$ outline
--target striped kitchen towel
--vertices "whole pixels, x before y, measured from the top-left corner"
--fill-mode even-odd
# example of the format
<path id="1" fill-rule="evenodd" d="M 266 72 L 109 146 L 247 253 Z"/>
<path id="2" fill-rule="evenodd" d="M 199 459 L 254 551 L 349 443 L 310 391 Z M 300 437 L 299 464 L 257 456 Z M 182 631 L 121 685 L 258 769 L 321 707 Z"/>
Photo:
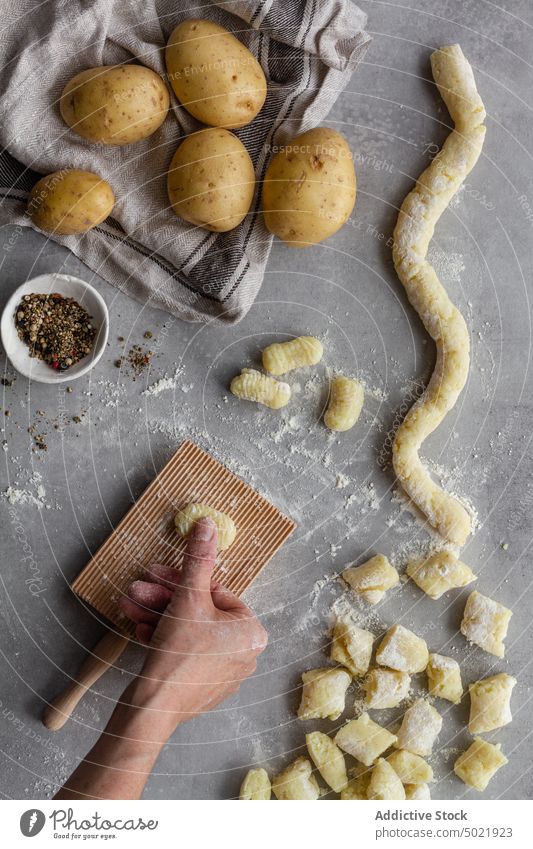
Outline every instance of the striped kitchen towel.
<path id="1" fill-rule="evenodd" d="M 273 148 L 322 122 L 365 52 L 370 39 L 364 30 L 366 15 L 349 0 L 231 0 L 201 4 L 196 0 L 50 0 L 37 4 L 32 0 L 0 0 L 2 19 L 0 102 L 0 224 L 31 225 L 25 213 L 26 195 L 40 175 L 71 167 L 93 171 L 109 181 L 118 199 L 112 217 L 82 236 L 54 237 L 115 287 L 140 301 L 190 321 L 207 321 L 213 317 L 235 323 L 247 313 L 261 285 L 272 240 L 260 215 L 260 187 Z M 229 233 L 217 234 L 193 227 L 177 217 L 170 208 L 166 188 L 166 175 L 172 155 L 184 136 L 202 126 L 181 107 L 172 93 L 172 112 L 155 135 L 132 146 L 112 147 L 92 144 L 71 131 L 60 118 L 58 102 L 67 80 L 85 68 L 134 61 L 148 66 L 165 78 L 164 46 L 175 25 L 190 17 L 211 18 L 233 32 L 261 63 L 268 81 L 268 96 L 261 112 L 250 125 L 236 131 L 254 161 L 258 185 L 251 210 L 241 225 Z"/>

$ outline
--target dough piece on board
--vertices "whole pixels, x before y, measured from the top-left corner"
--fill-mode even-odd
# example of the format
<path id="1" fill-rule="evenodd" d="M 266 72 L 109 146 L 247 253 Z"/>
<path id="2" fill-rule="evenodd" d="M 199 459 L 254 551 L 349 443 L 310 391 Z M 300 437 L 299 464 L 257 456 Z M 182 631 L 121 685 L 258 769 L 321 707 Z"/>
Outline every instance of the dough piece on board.
<path id="1" fill-rule="evenodd" d="M 367 798 L 377 800 L 405 800 L 405 791 L 402 783 L 395 771 L 387 761 L 380 757 L 373 769 L 367 791 Z"/>
<path id="2" fill-rule="evenodd" d="M 387 631 L 376 652 L 376 662 L 383 666 L 410 674 L 414 674 L 423 671 L 427 666 L 429 655 L 426 642 L 408 629 L 401 625 L 394 625 Z"/>
<path id="3" fill-rule="evenodd" d="M 276 777 L 272 780 L 272 790 L 278 800 L 316 800 L 319 796 L 319 786 L 312 772 L 312 765 L 310 761 L 303 757 L 298 758 Z"/>
<path id="4" fill-rule="evenodd" d="M 400 749 L 405 749 L 424 758 L 432 754 L 433 745 L 442 727 L 442 718 L 435 708 L 424 699 L 418 699 L 405 713 L 401 725 L 397 733 L 397 741 L 394 745 Z"/>
<path id="5" fill-rule="evenodd" d="M 327 718 L 333 720 L 337 719 L 345 709 L 345 695 L 351 681 L 351 677 L 346 670 L 335 668 L 316 668 L 302 674 L 303 687 L 301 701 L 298 712 L 298 718 L 302 720 Z"/>
<path id="6" fill-rule="evenodd" d="M 450 551 L 439 551 L 425 559 L 408 563 L 406 570 L 408 576 L 431 598 L 436 600 L 449 590 L 466 586 L 477 579 L 471 569 L 464 563 L 458 560 Z"/>
<path id="7" fill-rule="evenodd" d="M 507 759 L 500 750 L 500 744 L 491 744 L 481 738 L 477 737 L 466 751 L 459 756 L 454 765 L 454 772 L 467 785 L 479 791 L 485 790 L 488 784 L 498 769 L 507 763 Z"/>
<path id="8" fill-rule="evenodd" d="M 335 742 L 341 749 L 354 757 L 366 766 L 370 766 L 379 756 L 396 742 L 396 736 L 383 727 L 371 720 L 367 713 L 363 713 L 356 719 L 350 721 L 340 728 L 335 738 Z"/>
<path id="9" fill-rule="evenodd" d="M 429 660 L 426 671 L 428 678 L 428 691 L 430 695 L 445 699 L 455 704 L 459 704 L 462 698 L 463 691 L 460 668 L 458 663 L 455 659 L 435 653 L 429 655 Z"/>
<path id="10" fill-rule="evenodd" d="M 438 220 L 478 160 L 485 136 L 485 109 L 477 91 L 472 69 L 458 44 L 438 49 L 431 57 L 433 76 L 455 126 L 439 153 L 419 178 L 416 185 L 403 202 L 393 236 L 393 258 L 397 274 L 405 288 L 409 299 L 438 348 L 435 369 L 424 394 L 411 409 L 397 431 L 393 446 L 393 463 L 396 474 L 404 490 L 442 536 L 451 543 L 463 545 L 471 530 L 470 516 L 460 502 L 434 482 L 420 459 L 419 452 L 423 442 L 439 425 L 455 404 L 465 384 L 469 368 L 469 335 L 463 316 L 451 301 L 426 256 Z"/>
<path id="11" fill-rule="evenodd" d="M 346 617 L 338 617 L 333 629 L 330 658 L 345 667 L 355 677 L 362 676 L 367 672 L 370 662 L 374 637 L 372 632 L 359 628 Z"/>
<path id="12" fill-rule="evenodd" d="M 406 750 L 397 750 L 387 757 L 387 760 L 396 772 L 403 784 L 426 784 L 434 780 L 432 767 L 421 757 Z"/>
<path id="13" fill-rule="evenodd" d="M 218 534 L 217 550 L 225 550 L 234 542 L 236 535 L 236 527 L 230 516 L 205 504 L 199 503 L 190 503 L 177 512 L 174 520 L 176 529 L 179 534 L 184 537 L 188 536 L 197 520 L 201 518 L 208 517 L 212 519 L 217 526 Z"/>
<path id="14" fill-rule="evenodd" d="M 259 768 L 250 770 L 245 777 L 241 786 L 239 798 L 242 800 L 270 800 L 271 796 L 271 783 L 267 773 L 263 768 Z"/>
<path id="15" fill-rule="evenodd" d="M 406 800 L 430 800 L 431 797 L 429 788 L 427 784 L 408 784 L 404 786 Z"/>
<path id="16" fill-rule="evenodd" d="M 319 731 L 315 731 L 306 735 L 306 743 L 309 754 L 313 762 L 323 778 L 326 782 L 335 792 L 339 793 L 346 788 L 348 781 L 344 756 L 342 752 L 332 739 L 327 735 Z"/>
<path id="17" fill-rule="evenodd" d="M 473 590 L 469 596 L 466 603 L 460 630 L 467 640 L 477 645 L 486 651 L 498 657 L 503 657 L 505 653 L 504 641 L 512 614 L 512 611 L 503 605 Z"/>
<path id="18" fill-rule="evenodd" d="M 342 572 L 342 577 L 360 597 L 372 605 L 377 604 L 383 597 L 386 591 L 399 583 L 399 575 L 386 556 L 379 554 L 359 566 L 352 566 Z"/>
<path id="19" fill-rule="evenodd" d="M 374 668 L 365 679 L 363 685 L 365 692 L 365 706 L 370 709 L 383 709 L 396 707 L 408 696 L 411 678 L 406 672 L 383 668 Z"/>
<path id="20" fill-rule="evenodd" d="M 479 680 L 469 685 L 470 701 L 471 701 L 468 728 L 471 734 L 490 732 L 511 722 L 512 718 L 510 703 L 512 691 L 517 682 L 514 677 L 505 673 L 501 673 Z"/>

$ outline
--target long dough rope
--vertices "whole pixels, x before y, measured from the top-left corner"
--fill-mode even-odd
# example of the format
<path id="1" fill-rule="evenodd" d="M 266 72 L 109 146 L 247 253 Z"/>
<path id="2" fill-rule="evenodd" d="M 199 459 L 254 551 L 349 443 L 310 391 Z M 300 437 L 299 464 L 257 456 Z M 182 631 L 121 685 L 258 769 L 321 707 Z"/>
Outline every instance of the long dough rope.
<path id="1" fill-rule="evenodd" d="M 437 347 L 437 357 L 435 369 L 424 395 L 411 409 L 397 432 L 393 447 L 393 463 L 395 472 L 405 491 L 444 538 L 457 545 L 463 545 L 470 531 L 470 517 L 462 505 L 433 481 L 420 460 L 419 451 L 423 442 L 438 426 L 453 407 L 466 382 L 469 366 L 469 336 L 463 316 L 451 301 L 426 257 L 437 221 L 475 164 L 481 152 L 485 134 L 483 123 L 486 113 L 476 87 L 472 70 L 459 45 L 445 46 L 431 55 L 433 76 L 455 126 L 437 156 L 419 178 L 416 186 L 403 201 L 394 233 L 393 257 L 396 270 L 411 302 Z"/>

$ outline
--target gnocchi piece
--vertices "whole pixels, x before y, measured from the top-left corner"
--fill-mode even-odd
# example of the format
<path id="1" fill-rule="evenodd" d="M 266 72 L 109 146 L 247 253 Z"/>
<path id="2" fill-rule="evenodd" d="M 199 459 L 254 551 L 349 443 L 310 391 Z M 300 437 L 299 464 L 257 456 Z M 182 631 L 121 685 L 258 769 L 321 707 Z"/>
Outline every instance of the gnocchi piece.
<path id="1" fill-rule="evenodd" d="M 406 750 L 397 750 L 386 758 L 395 771 L 404 785 L 417 785 L 426 784 L 434 780 L 432 767 L 420 756 Z"/>
<path id="2" fill-rule="evenodd" d="M 366 678 L 363 684 L 365 692 L 365 703 L 368 708 L 381 709 L 396 707 L 407 697 L 410 687 L 410 677 L 407 673 L 391 669 L 382 669 L 376 668 L 371 671 Z"/>
<path id="3" fill-rule="evenodd" d="M 459 704 L 462 698 L 463 690 L 460 668 L 456 660 L 436 653 L 429 654 L 429 660 L 426 671 L 428 678 L 428 691 L 430 695 L 445 699 L 455 704 Z"/>
<path id="4" fill-rule="evenodd" d="M 278 376 L 294 369 L 316 364 L 323 358 L 323 344 L 313 336 L 301 336 L 282 343 L 273 343 L 264 349 L 262 355 L 263 368 L 271 374 Z"/>
<path id="5" fill-rule="evenodd" d="M 301 701 L 298 711 L 298 718 L 302 720 L 327 718 L 335 721 L 343 712 L 345 708 L 345 695 L 351 680 L 350 676 L 346 670 L 335 668 L 318 668 L 302 673 L 303 688 Z"/>
<path id="6" fill-rule="evenodd" d="M 341 664 L 355 677 L 363 675 L 367 672 L 371 658 L 374 635 L 369 631 L 359 628 L 349 620 L 338 617 L 332 635 L 331 659 Z"/>
<path id="7" fill-rule="evenodd" d="M 354 591 L 372 605 L 378 603 L 383 597 L 386 591 L 399 583 L 399 574 L 384 555 L 378 554 L 373 557 L 362 565 L 350 567 L 342 572 L 342 577 L 351 587 Z"/>
<path id="8" fill-rule="evenodd" d="M 385 728 L 371 720 L 367 713 L 363 713 L 356 719 L 350 721 L 340 728 L 335 737 L 335 742 L 341 749 L 354 757 L 366 766 L 370 766 L 382 753 L 396 743 L 397 738 Z"/>
<path id="9" fill-rule="evenodd" d="M 488 732 L 506 725 L 512 721 L 512 715 L 510 705 L 512 691 L 517 682 L 514 677 L 505 673 L 500 673 L 475 682 L 469 686 L 470 699 L 471 703 L 468 729 L 473 734 Z"/>
<path id="10" fill-rule="evenodd" d="M 431 797 L 429 788 L 427 784 L 408 784 L 404 786 L 406 800 L 430 800 Z"/>
<path id="11" fill-rule="evenodd" d="M 444 593 L 452 589 L 464 587 L 477 579 L 470 567 L 457 559 L 454 555 L 447 551 L 439 551 L 424 560 L 411 562 L 407 565 L 406 571 L 409 577 L 431 598 L 435 600 L 440 598 Z"/>
<path id="12" fill-rule="evenodd" d="M 233 377 L 230 386 L 230 391 L 239 398 L 259 403 L 272 409 L 279 409 L 287 405 L 291 396 L 291 389 L 287 383 L 281 382 L 254 369 L 243 368 L 240 375 Z"/>
<path id="13" fill-rule="evenodd" d="M 372 771 L 367 793 L 367 798 L 377 800 L 402 800 L 406 799 L 403 785 L 395 771 L 387 761 L 380 757 Z"/>
<path id="14" fill-rule="evenodd" d="M 512 615 L 512 611 L 501 604 L 473 590 L 467 600 L 460 628 L 461 632 L 467 640 L 477 645 L 486 651 L 498 657 L 503 657 L 505 652 L 504 640 L 507 633 L 508 625 Z"/>
<path id="15" fill-rule="evenodd" d="M 342 752 L 328 735 L 317 731 L 306 735 L 306 743 L 309 754 L 313 762 L 324 780 L 335 792 L 339 793 L 348 785 L 348 780 L 344 756 Z"/>
<path id="16" fill-rule="evenodd" d="M 367 800 L 367 793 L 372 771 L 361 767 L 360 770 L 351 770 L 352 777 L 349 781 L 345 789 L 341 791 L 340 798 L 342 800 Z"/>
<path id="17" fill-rule="evenodd" d="M 367 798 L 368 786 L 370 782 L 370 770 L 357 778 L 353 778 L 348 782 L 348 786 L 341 792 L 341 800 L 356 799 L 362 801 Z"/>
<path id="18" fill-rule="evenodd" d="M 329 402 L 324 417 L 324 425 L 331 430 L 338 432 L 343 432 L 353 428 L 359 417 L 364 403 L 364 389 L 359 381 L 342 376 L 337 376 L 331 382 Z"/>
<path id="19" fill-rule="evenodd" d="M 176 513 L 174 522 L 177 531 L 181 536 L 186 538 L 190 533 L 196 521 L 201 518 L 208 517 L 212 519 L 217 526 L 218 536 L 217 548 L 221 551 L 226 549 L 234 542 L 236 535 L 236 526 L 230 516 L 205 504 L 199 503 L 190 503 Z"/>
<path id="20" fill-rule="evenodd" d="M 312 766 L 309 760 L 303 757 L 299 757 L 276 777 L 272 780 L 272 790 L 278 800 L 316 800 L 319 796 L 319 786 L 312 772 Z"/>
<path id="21" fill-rule="evenodd" d="M 271 796 L 271 783 L 267 773 L 263 768 L 249 770 L 241 786 L 239 798 L 242 800 L 270 800 Z"/>
<path id="22" fill-rule="evenodd" d="M 423 671 L 427 666 L 429 655 L 425 641 L 412 632 L 401 625 L 393 625 L 386 633 L 378 648 L 376 655 L 377 664 L 408 673 L 415 673 Z"/>
<path id="23" fill-rule="evenodd" d="M 442 727 L 442 718 L 435 708 L 424 699 L 418 699 L 405 713 L 400 727 L 397 734 L 396 748 L 405 749 L 414 754 L 424 757 L 431 756 L 433 745 Z"/>
<path id="24" fill-rule="evenodd" d="M 479 791 L 485 790 L 496 771 L 509 762 L 501 751 L 501 744 L 492 744 L 477 736 L 468 749 L 459 756 L 454 765 L 454 772 L 465 784 Z"/>

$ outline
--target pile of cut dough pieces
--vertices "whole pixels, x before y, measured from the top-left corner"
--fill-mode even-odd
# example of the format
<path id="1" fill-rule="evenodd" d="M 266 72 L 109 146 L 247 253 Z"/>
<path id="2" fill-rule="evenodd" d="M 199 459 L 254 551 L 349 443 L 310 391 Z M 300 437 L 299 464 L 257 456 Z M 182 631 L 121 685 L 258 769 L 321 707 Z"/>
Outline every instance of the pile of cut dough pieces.
<path id="1" fill-rule="evenodd" d="M 337 617 L 332 634 L 330 659 L 341 666 L 311 669 L 302 675 L 303 687 L 298 716 L 299 720 L 338 719 L 345 710 L 346 692 L 353 679 L 361 679 L 366 711 L 342 726 L 333 738 L 320 731 L 310 731 L 305 737 L 310 760 L 301 756 L 271 781 L 263 768 L 250 770 L 241 786 L 240 799 L 270 799 L 272 790 L 280 800 L 317 799 L 322 793 L 313 772 L 313 764 L 328 786 L 344 800 L 421 800 L 430 798 L 429 783 L 433 782 L 433 769 L 424 758 L 429 757 L 442 726 L 442 717 L 427 698 L 418 698 L 406 710 L 399 728 L 393 733 L 371 718 L 368 711 L 397 707 L 409 697 L 411 675 L 426 672 L 428 696 L 457 704 L 463 699 L 463 688 L 460 666 L 455 659 L 431 652 L 423 639 L 400 624 L 390 627 L 377 645 L 374 665 L 370 668 L 376 635 L 356 625 L 350 614 Z M 469 731 L 474 735 L 490 732 L 511 722 L 510 698 L 517 679 L 505 673 L 500 673 L 469 684 L 470 706 Z M 504 640 L 512 612 L 497 602 L 473 590 L 467 600 L 460 630 L 467 640 L 498 657 L 504 656 Z M 446 550 L 424 560 L 408 563 L 407 574 L 431 599 L 438 599 L 445 592 L 466 586 L 477 579 L 470 568 Z M 371 605 L 379 604 L 387 591 L 399 583 L 398 572 L 384 555 L 378 554 L 362 565 L 347 568 L 341 575 L 359 598 Z M 483 792 L 497 770 L 507 762 L 499 746 L 476 735 L 471 745 L 456 759 L 454 772 L 470 787 Z M 357 765 L 347 770 L 345 753 L 356 759 Z"/>

